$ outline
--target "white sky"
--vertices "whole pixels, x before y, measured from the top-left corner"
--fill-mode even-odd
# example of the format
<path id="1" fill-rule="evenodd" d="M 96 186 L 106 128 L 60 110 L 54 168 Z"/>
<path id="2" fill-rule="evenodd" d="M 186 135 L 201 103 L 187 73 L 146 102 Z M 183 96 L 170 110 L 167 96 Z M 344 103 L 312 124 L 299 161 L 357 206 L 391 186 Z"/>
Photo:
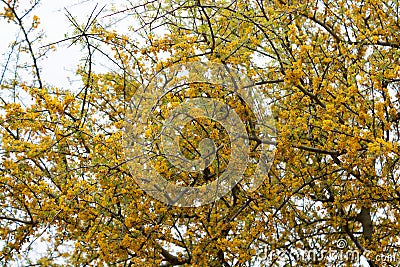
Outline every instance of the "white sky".
<path id="1" fill-rule="evenodd" d="M 38 15 L 40 19 L 40 24 L 38 30 L 45 30 L 45 37 L 42 43 L 44 45 L 64 39 L 67 32 L 71 36 L 73 28 L 67 18 L 65 8 L 75 17 L 78 22 L 85 23 L 88 17 L 98 3 L 97 10 L 105 6 L 108 10 L 114 5 L 123 6 L 127 1 L 118 0 L 112 1 L 76 0 L 63 1 L 59 0 L 41 0 L 40 5 L 34 9 L 29 18 L 24 19 L 28 27 L 33 15 Z M 68 87 L 70 84 L 70 79 L 80 79 L 73 76 L 80 61 L 83 57 L 86 51 L 81 52 L 79 45 L 70 46 L 71 40 L 56 46 L 57 50 L 48 53 L 47 58 L 43 59 L 38 63 L 41 68 L 41 78 L 46 84 L 50 84 L 59 87 Z M 16 33 L 18 33 L 18 26 L 12 23 L 7 23 L 4 19 L 0 19 L 0 72 L 2 73 L 3 69 L 3 65 L 10 51 L 10 43 L 15 40 Z M 125 20 L 120 22 L 116 27 L 125 33 L 128 29 L 129 20 Z M 31 38 L 35 37 L 35 33 L 31 33 Z M 104 15 L 110 13 L 104 10 Z M 23 3 L 27 0 L 19 0 Z"/>

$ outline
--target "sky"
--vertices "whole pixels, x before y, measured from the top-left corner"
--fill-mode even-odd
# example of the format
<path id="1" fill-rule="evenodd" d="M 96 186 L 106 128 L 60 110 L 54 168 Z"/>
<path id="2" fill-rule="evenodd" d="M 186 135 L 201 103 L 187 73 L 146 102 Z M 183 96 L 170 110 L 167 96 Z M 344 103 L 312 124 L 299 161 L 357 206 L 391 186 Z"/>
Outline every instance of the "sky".
<path id="1" fill-rule="evenodd" d="M 120 0 L 109 1 L 79 0 L 70 0 L 66 1 L 56 0 L 41 0 L 39 5 L 31 12 L 30 17 L 37 15 L 40 19 L 40 24 L 37 30 L 43 30 L 45 34 L 42 45 L 50 44 L 64 39 L 66 34 L 72 35 L 73 28 L 67 18 L 66 9 L 75 17 L 78 22 L 84 23 L 97 4 L 97 11 L 105 5 L 105 10 L 118 6 L 117 11 L 119 6 L 124 6 L 123 2 L 128 2 Z M 74 76 L 78 65 L 85 55 L 81 50 L 80 45 L 70 45 L 72 41 L 66 41 L 56 46 L 56 50 L 49 53 L 46 58 L 40 61 L 39 65 L 41 69 L 41 78 L 48 84 L 58 87 L 67 87 L 75 80 L 80 78 Z M 10 43 L 15 40 L 15 37 L 18 32 L 18 26 L 5 22 L 5 20 L 0 20 L 0 65 L 2 73 L 4 67 L 3 65 L 10 51 Z M 120 31 L 126 32 L 131 21 L 124 20 L 113 26 Z M 26 0 L 19 0 L 23 3 L 29 2 Z M 104 16 L 111 12 L 104 11 Z M 30 21 L 27 17 L 25 21 Z"/>

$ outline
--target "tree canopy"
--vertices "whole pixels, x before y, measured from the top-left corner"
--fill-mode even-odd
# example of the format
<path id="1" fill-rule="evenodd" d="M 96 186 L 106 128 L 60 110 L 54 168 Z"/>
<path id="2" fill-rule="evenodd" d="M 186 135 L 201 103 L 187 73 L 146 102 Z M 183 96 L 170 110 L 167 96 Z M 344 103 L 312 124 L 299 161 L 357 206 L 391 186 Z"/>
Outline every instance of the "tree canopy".
<path id="1" fill-rule="evenodd" d="M 368 266 L 397 266 L 400 262 L 399 239 L 400 224 L 399 129 L 400 35 L 399 2 L 395 0 L 304 0 L 207 0 L 125 1 L 108 6 L 95 5 L 82 22 L 66 8 L 65 15 L 72 27 L 65 39 L 50 43 L 45 40 L 46 29 L 40 28 L 41 16 L 35 13 L 41 0 L 0 0 L 0 17 L 8 26 L 2 30 L 14 32 L 15 38 L 1 58 L 0 95 L 0 134 L 1 138 L 0 179 L 0 261 L 4 266 L 16 263 L 25 266 L 307 266 L 353 266 L 361 260 Z M 142 170 L 140 165 L 131 165 L 133 157 L 130 151 L 138 148 L 130 142 L 129 134 L 137 133 L 148 142 L 148 162 L 141 162 L 143 169 L 151 168 L 169 182 L 186 186 L 201 186 L 211 183 L 227 172 L 235 147 L 226 125 L 209 117 L 195 116 L 179 129 L 178 151 L 188 160 L 197 161 L 206 153 L 215 155 L 199 171 L 180 170 L 163 151 L 160 135 L 168 117 L 180 105 L 197 97 L 221 101 L 237 113 L 248 139 L 249 164 L 243 170 L 243 179 L 239 180 L 220 199 L 198 206 L 169 205 L 144 191 L 137 178 Z M 139 110 L 137 97 L 146 98 L 142 90 L 157 75 L 178 66 L 197 62 L 222 67 L 250 78 L 250 89 L 257 93 L 259 106 L 269 105 L 268 121 L 260 121 L 255 110 L 230 88 L 214 82 L 184 83 L 162 94 L 148 115 L 147 125 L 131 124 L 130 116 Z M 77 63 L 76 75 L 81 81 L 57 87 L 42 78 L 43 59 L 51 56 L 62 45 L 78 46 L 82 52 L 82 61 Z M 247 181 L 254 175 L 257 165 L 264 164 L 268 159 L 268 170 L 256 190 L 248 190 Z M 129 30 L 122 32 L 115 26 L 122 21 L 129 25 Z M 317 257 L 297 255 L 298 251 L 319 253 Z M 343 252 L 357 252 L 357 257 L 343 257 Z M 261 157 L 263 148 L 271 151 L 268 158 Z M 214 146 L 206 146 L 203 139 L 214 140 Z M 34 257 L 29 256 L 39 248 L 43 250 Z M 148 91 L 158 95 L 159 86 Z M 323 251 L 332 253 L 332 257 L 323 256 Z"/>

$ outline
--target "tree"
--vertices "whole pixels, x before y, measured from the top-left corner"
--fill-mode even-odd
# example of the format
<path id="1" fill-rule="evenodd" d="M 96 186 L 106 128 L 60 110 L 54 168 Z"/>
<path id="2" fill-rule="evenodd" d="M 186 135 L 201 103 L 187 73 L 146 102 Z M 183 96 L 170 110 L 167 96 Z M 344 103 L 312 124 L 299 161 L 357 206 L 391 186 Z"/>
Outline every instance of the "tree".
<path id="1" fill-rule="evenodd" d="M 95 8 L 84 23 L 77 21 L 72 14 L 65 11 L 75 31 L 64 41 L 79 45 L 85 53 L 84 62 L 76 69 L 82 80 L 82 88 L 55 88 L 41 79 L 40 59 L 58 44 L 40 44 L 39 17 L 33 15 L 37 2 L 27 9 L 19 1 L 3 1 L 2 17 L 12 25 L 17 25 L 21 34 L 10 46 L 9 60 L 3 64 L 1 109 L 1 130 L 2 142 L 0 212 L 1 260 L 5 264 L 17 261 L 30 263 L 26 253 L 34 248 L 38 238 L 45 238 L 50 247 L 48 253 L 32 264 L 159 266 L 255 266 L 283 265 L 352 266 L 359 257 L 343 257 L 343 252 L 356 252 L 364 256 L 370 266 L 398 266 L 400 257 L 388 257 L 399 252 L 399 126 L 399 1 L 342 0 L 336 1 L 200 1 L 148 1 L 111 10 Z M 201 140 L 208 138 L 215 140 L 217 152 L 212 164 L 197 173 L 178 172 L 162 152 L 157 139 L 167 115 L 180 103 L 197 96 L 218 99 L 230 105 L 244 122 L 254 166 L 259 163 L 262 144 L 275 147 L 273 163 L 263 184 L 254 191 L 246 190 L 246 178 L 235 185 L 227 195 L 212 203 L 198 207 L 182 207 L 166 204 L 153 198 L 142 190 L 129 167 L 130 159 L 122 141 L 127 115 L 135 111 L 135 93 L 159 71 L 167 70 L 174 65 L 196 61 L 213 62 L 252 78 L 252 87 L 268 100 L 276 121 L 268 139 L 260 135 L 254 111 L 226 88 L 202 83 L 183 86 L 165 95 L 150 115 L 148 128 L 133 128 L 146 132 L 147 138 L 155 138 L 150 151 L 153 157 L 149 164 L 171 182 L 192 185 L 202 185 L 214 180 L 226 170 L 232 146 L 226 129 L 217 121 L 205 118 L 194 119 L 181 130 L 180 149 L 188 159 L 198 159 Z M 128 15 L 136 19 L 131 32 L 122 35 L 108 26 Z M 95 62 L 107 62 L 110 71 L 95 71 Z M 252 175 L 252 163 L 246 168 L 245 177 Z M 321 251 L 330 252 L 333 257 L 322 256 Z M 319 257 L 311 257 L 316 250 Z"/>

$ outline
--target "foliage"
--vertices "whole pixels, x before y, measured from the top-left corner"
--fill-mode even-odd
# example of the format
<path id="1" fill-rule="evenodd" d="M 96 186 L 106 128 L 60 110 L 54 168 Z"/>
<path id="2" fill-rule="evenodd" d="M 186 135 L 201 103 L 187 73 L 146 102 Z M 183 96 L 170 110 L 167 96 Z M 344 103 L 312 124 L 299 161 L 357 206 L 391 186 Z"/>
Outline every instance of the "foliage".
<path id="1" fill-rule="evenodd" d="M 400 222 L 399 137 L 400 26 L 398 0 L 272 1 L 181 0 L 149 1 L 115 10 L 95 9 L 84 23 L 80 23 L 66 10 L 66 14 L 75 31 L 66 39 L 54 44 L 41 44 L 40 17 L 33 14 L 38 0 L 29 7 L 14 0 L 2 0 L 1 17 L 11 25 L 16 25 L 20 34 L 10 46 L 9 60 L 2 65 L 1 88 L 0 242 L 0 260 L 4 265 L 17 261 L 30 264 L 27 254 L 42 239 L 49 244 L 49 250 L 35 264 L 44 265 L 199 266 L 259 266 L 279 265 L 354 266 L 354 262 L 342 258 L 328 259 L 293 258 L 289 252 L 294 249 L 307 251 L 312 249 L 337 251 L 337 240 L 346 239 L 349 249 L 355 249 L 367 257 L 369 266 L 397 266 L 399 259 L 380 262 L 376 256 L 399 253 Z M 241 182 L 228 195 L 212 204 L 194 208 L 168 206 L 151 198 L 136 183 L 131 174 L 123 143 L 125 114 L 131 109 L 130 102 L 139 86 L 149 80 L 156 71 L 175 64 L 199 60 L 222 63 L 245 72 L 271 103 L 276 119 L 276 150 L 273 164 L 262 186 L 253 192 L 245 191 Z M 82 81 L 81 88 L 56 88 L 41 79 L 41 59 L 63 42 L 80 45 L 86 57 L 76 70 Z M 218 144 L 229 143 L 225 132 L 218 123 L 203 119 L 185 127 L 180 146 L 188 158 L 196 158 L 196 147 L 203 136 L 211 136 Z M 206 173 L 174 176 L 164 158 L 156 158 L 151 162 L 173 181 L 190 184 L 204 184 L 223 171 L 230 152 L 228 144 Z M 107 27 L 106 19 L 117 20 L 132 14 L 138 24 L 126 35 Z M 171 103 L 203 93 L 201 84 L 163 98 Z M 149 136 L 158 134 L 157 121 L 175 105 L 162 103 L 161 111 L 153 117 L 154 123 L 147 132 Z M 224 99 L 233 106 L 236 98 L 225 98 L 223 89 L 217 87 L 209 89 L 208 97 Z M 252 116 L 244 106 L 237 105 L 251 133 Z M 108 64 L 110 71 L 94 71 L 99 56 Z M 262 143 L 261 137 L 253 136 L 250 144 L 255 148 Z"/>

